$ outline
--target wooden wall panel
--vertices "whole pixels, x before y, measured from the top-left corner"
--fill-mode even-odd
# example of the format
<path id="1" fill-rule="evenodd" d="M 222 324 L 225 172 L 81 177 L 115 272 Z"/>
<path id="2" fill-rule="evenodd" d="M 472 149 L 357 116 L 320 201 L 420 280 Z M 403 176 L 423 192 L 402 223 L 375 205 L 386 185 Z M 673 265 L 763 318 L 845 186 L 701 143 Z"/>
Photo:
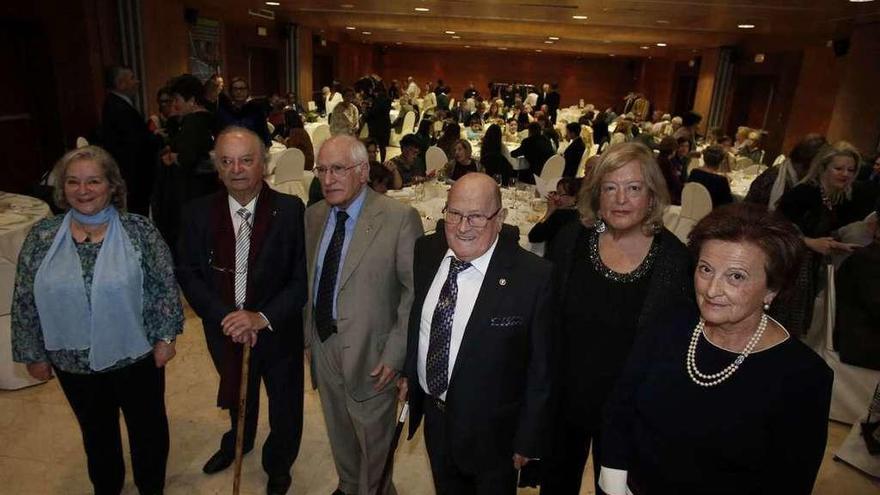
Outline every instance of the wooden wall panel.
<path id="1" fill-rule="evenodd" d="M 786 129 L 782 147 L 785 153 L 789 152 L 802 137 L 810 133 L 826 134 L 834 108 L 842 70 L 844 66 L 845 59 L 836 57 L 831 48 L 821 45 L 807 47 L 804 51 L 802 63 L 791 105 L 791 111 Z"/>

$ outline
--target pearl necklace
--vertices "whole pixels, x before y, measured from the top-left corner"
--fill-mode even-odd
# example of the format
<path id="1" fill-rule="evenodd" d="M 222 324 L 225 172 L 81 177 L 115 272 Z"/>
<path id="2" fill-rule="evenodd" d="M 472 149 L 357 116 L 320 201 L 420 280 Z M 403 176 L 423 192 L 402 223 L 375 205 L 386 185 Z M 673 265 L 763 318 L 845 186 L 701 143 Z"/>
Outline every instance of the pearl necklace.
<path id="1" fill-rule="evenodd" d="M 686 362 L 687 371 L 692 381 L 696 384 L 703 387 L 709 387 L 717 385 L 724 381 L 732 375 L 753 351 L 766 329 L 768 318 L 766 314 L 763 314 L 757 329 L 750 339 L 745 347 L 735 361 L 717 373 L 711 374 L 704 374 L 697 369 L 695 358 L 697 345 L 700 335 L 704 333 L 705 321 L 701 318 L 694 330 L 687 353 Z"/>

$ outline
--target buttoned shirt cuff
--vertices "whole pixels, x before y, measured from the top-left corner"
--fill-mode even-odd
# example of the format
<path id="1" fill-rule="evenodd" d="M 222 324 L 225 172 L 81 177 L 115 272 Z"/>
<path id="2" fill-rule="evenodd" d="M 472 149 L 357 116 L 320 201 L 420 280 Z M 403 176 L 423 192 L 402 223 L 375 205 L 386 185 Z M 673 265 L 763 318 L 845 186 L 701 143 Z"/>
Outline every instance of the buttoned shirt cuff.
<path id="1" fill-rule="evenodd" d="M 610 495 L 633 495 L 627 485 L 628 471 L 601 466 L 598 484 L 602 491 Z"/>
<path id="2" fill-rule="evenodd" d="M 273 329 L 271 322 L 269 320 L 263 312 L 258 312 L 259 316 L 263 318 L 266 322 L 267 323 L 267 327 L 270 331 L 274 331 L 274 327 Z"/>

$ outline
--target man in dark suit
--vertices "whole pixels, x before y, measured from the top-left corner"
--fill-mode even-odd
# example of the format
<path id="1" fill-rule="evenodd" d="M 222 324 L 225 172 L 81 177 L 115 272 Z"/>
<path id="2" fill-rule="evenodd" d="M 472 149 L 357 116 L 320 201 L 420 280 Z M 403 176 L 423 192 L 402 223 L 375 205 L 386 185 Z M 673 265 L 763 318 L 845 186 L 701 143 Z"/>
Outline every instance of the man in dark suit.
<path id="1" fill-rule="evenodd" d="M 99 138 L 100 144 L 116 159 L 127 188 L 127 207 L 129 211 L 148 216 L 150 199 L 161 141 L 161 137 L 150 132 L 144 117 L 134 105 L 134 101 L 139 83 L 132 70 L 122 66 L 115 66 L 108 69 L 105 76 L 108 92 L 104 102 Z"/>
<path id="2" fill-rule="evenodd" d="M 234 458 L 242 352 L 242 344 L 252 346 L 244 431 L 243 452 L 253 449 L 258 416 L 260 380 L 264 383 L 268 397 L 270 432 L 263 446 L 262 465 L 268 475 L 267 494 L 285 494 L 291 484 L 290 469 L 298 453 L 302 430 L 303 398 L 303 351 L 302 310 L 307 297 L 303 217 L 305 208 L 298 198 L 273 191 L 263 180 L 268 155 L 259 137 L 251 131 L 240 127 L 229 127 L 218 136 L 215 147 L 215 164 L 226 190 L 193 201 L 184 208 L 178 253 L 178 280 L 189 303 L 202 320 L 209 351 L 221 379 L 217 405 L 229 410 L 231 427 L 224 435 L 219 449 L 203 467 L 205 473 L 212 474 L 228 467 Z"/>
<path id="3" fill-rule="evenodd" d="M 384 164 L 386 156 L 386 149 L 390 142 L 391 123 L 389 115 L 391 108 L 391 102 L 386 93 L 384 87 L 380 86 L 375 90 L 370 107 L 365 113 L 364 120 L 368 127 L 369 133 L 369 137 L 376 141 L 380 155 L 381 161 Z"/>
<path id="4" fill-rule="evenodd" d="M 443 230 L 417 240 L 413 264 L 415 297 L 410 315 L 405 377 L 398 381 L 401 398 L 407 395 L 410 406 L 410 439 L 425 418 L 425 440 L 437 494 L 514 494 L 517 486 L 517 470 L 545 454 L 549 428 L 550 374 L 551 265 L 518 246 L 518 237 L 502 229 L 506 211 L 502 208 L 500 192 L 492 178 L 483 174 L 468 174 L 454 184 L 448 195 Z"/>
<path id="5" fill-rule="evenodd" d="M 557 117 L 558 110 L 560 106 L 561 97 L 558 91 L 558 83 L 553 83 L 551 87 L 551 91 L 547 94 L 542 104 L 547 104 L 549 111 L 549 115 L 550 121 L 555 125 Z"/>
<path id="6" fill-rule="evenodd" d="M 529 169 L 520 172 L 520 179 L 524 182 L 532 184 L 535 182 L 534 175 L 540 176 L 545 163 L 554 153 L 552 145 L 549 139 L 543 135 L 541 126 L 538 122 L 534 122 L 528 125 L 528 136 L 521 143 L 520 147 L 510 153 L 512 157 L 517 157 L 524 156 L 527 160 L 529 164 Z"/>
<path id="7" fill-rule="evenodd" d="M 565 165 L 563 173 L 563 177 L 568 177 L 575 178 L 585 150 L 585 144 L 580 135 L 581 131 L 581 124 L 575 122 L 566 124 L 567 139 L 571 142 L 565 150 L 563 154 L 565 161 Z"/>

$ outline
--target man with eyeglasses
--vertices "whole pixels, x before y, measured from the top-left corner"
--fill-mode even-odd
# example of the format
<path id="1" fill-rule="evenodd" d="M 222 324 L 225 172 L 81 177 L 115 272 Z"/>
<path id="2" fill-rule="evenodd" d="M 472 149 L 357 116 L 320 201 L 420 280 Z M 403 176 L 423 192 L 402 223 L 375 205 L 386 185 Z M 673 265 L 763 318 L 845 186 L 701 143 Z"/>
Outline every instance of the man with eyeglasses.
<path id="1" fill-rule="evenodd" d="M 328 139 L 321 147 L 313 170 L 320 184 L 325 199 L 308 208 L 305 219 L 310 301 L 307 307 L 305 334 L 307 347 L 310 351 L 313 382 L 317 386 L 339 481 L 335 495 L 396 494 L 389 475 L 384 486 L 380 486 L 385 461 L 395 427 L 397 402 L 394 381 L 403 366 L 406 349 L 406 331 L 413 294 L 412 271 L 413 245 L 424 230 L 419 215 L 412 207 L 374 192 L 368 187 L 369 167 L 367 152 L 363 144 L 352 136 L 340 135 Z"/>
<path id="2" fill-rule="evenodd" d="M 237 126 L 246 128 L 256 133 L 267 147 L 271 145 L 271 139 L 267 123 L 267 112 L 264 106 L 254 99 L 250 99 L 249 87 L 247 81 L 240 77 L 233 77 L 229 87 L 230 96 L 220 95 L 217 114 L 218 125 L 221 130 L 229 126 Z"/>
<path id="3" fill-rule="evenodd" d="M 301 199 L 274 191 L 264 181 L 268 153 L 258 136 L 248 129 L 231 126 L 218 135 L 214 151 L 214 163 L 225 190 L 196 199 L 184 207 L 179 237 L 177 277 L 187 301 L 202 320 L 209 353 L 220 376 L 218 406 L 229 410 L 230 428 L 223 436 L 218 450 L 202 468 L 207 475 L 229 468 L 234 459 L 243 345 L 251 346 L 247 399 L 242 450 L 247 454 L 254 446 L 259 413 L 260 382 L 266 386 L 270 432 L 262 448 L 262 466 L 268 475 L 267 495 L 286 494 L 291 484 L 290 470 L 299 452 L 303 415 L 302 309 L 307 297 L 303 227 L 304 208 Z"/>
<path id="4" fill-rule="evenodd" d="M 548 452 L 545 443 L 549 437 L 551 284 L 551 264 L 520 248 L 518 230 L 502 224 L 506 216 L 499 190 L 491 176 L 475 173 L 463 176 L 450 188 L 442 231 L 423 237 L 416 242 L 414 268 L 415 299 L 410 315 L 405 376 L 398 381 L 401 400 L 408 395 L 411 412 L 409 438 L 414 435 L 423 417 L 425 421 L 424 436 L 437 494 L 515 494 L 519 469 Z"/>

